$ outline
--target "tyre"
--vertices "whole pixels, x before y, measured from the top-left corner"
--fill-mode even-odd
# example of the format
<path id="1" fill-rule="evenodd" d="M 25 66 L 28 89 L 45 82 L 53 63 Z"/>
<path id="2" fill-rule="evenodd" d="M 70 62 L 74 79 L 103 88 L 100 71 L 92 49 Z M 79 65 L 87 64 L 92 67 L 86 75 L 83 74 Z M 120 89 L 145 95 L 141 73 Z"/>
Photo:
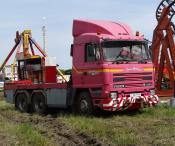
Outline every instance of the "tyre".
<path id="1" fill-rule="evenodd" d="M 43 94 L 39 93 L 35 93 L 37 94 L 34 94 L 32 101 L 32 105 L 34 112 L 38 113 L 39 114 L 45 114 L 47 109 L 46 103 L 45 100 L 45 96 L 44 98 Z"/>
<path id="2" fill-rule="evenodd" d="M 76 102 L 74 106 L 75 106 L 76 112 L 80 114 L 89 115 L 93 113 L 94 111 L 94 110 L 90 94 L 87 92 L 81 92 L 78 96 L 77 100 L 74 102 Z"/>
<path id="3" fill-rule="evenodd" d="M 16 103 L 15 101 L 16 104 L 15 105 L 18 110 L 22 112 L 29 112 L 29 104 L 28 103 L 26 94 L 22 93 L 20 94 L 18 94 L 16 98 Z"/>

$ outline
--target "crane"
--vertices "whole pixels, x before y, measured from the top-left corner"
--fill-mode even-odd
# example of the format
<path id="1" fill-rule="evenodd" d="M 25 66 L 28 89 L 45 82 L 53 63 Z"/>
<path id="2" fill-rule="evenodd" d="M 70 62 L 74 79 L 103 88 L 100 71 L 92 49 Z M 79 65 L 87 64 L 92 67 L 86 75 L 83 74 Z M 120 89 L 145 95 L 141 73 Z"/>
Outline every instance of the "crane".
<path id="1" fill-rule="evenodd" d="M 156 14 L 156 18 L 158 22 L 158 23 L 153 33 L 152 47 L 152 51 L 153 61 L 155 68 L 155 78 L 156 84 L 157 94 L 161 96 L 171 96 L 175 87 L 174 81 L 175 75 L 174 76 L 175 70 L 175 44 L 174 42 L 175 26 L 172 20 L 175 14 L 175 1 L 173 0 L 162 0 L 157 9 Z M 163 90 L 162 88 L 162 84 L 165 68 L 167 71 L 167 75 L 169 79 L 169 90 Z"/>
<path id="2" fill-rule="evenodd" d="M 35 47 L 42 55 L 42 57 L 47 57 L 47 54 L 46 53 L 32 37 L 31 30 L 24 30 L 20 35 L 18 31 L 16 33 L 15 43 L 14 47 L 13 47 L 8 55 L 0 67 L 0 72 L 1 72 L 12 55 L 15 51 L 16 50 L 17 50 L 16 53 L 15 58 L 13 64 L 13 66 L 15 66 L 15 62 L 20 58 L 21 59 L 32 59 L 32 58 L 34 59 L 39 57 L 41 56 L 36 55 L 34 49 L 34 45 Z M 60 69 L 57 68 L 58 75 L 59 73 L 63 79 L 63 81 L 64 79 L 66 83 L 67 81 L 67 80 L 64 76 L 60 70 Z M 23 48 L 22 50 L 21 52 L 21 48 Z"/>

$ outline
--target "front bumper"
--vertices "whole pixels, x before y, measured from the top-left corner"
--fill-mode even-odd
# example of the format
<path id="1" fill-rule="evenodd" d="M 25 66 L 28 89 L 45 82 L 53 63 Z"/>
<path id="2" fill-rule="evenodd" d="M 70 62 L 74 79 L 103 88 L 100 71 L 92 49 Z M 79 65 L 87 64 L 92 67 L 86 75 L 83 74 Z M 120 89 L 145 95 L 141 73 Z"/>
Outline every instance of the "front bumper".
<path id="1" fill-rule="evenodd" d="M 123 97 L 115 99 L 110 98 L 112 99 L 107 103 L 102 104 L 102 107 L 100 107 L 104 110 L 111 111 L 121 111 L 133 109 L 137 109 L 141 108 L 150 107 L 157 105 L 159 103 L 159 99 L 157 95 L 151 95 L 149 96 L 130 97 Z"/>

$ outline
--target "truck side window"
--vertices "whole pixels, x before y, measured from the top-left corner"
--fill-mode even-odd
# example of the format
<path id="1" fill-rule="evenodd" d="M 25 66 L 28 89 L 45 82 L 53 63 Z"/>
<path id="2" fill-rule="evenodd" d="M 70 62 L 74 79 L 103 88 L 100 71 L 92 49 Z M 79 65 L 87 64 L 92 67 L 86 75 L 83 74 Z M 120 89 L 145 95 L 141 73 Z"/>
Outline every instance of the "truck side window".
<path id="1" fill-rule="evenodd" d="M 100 51 L 98 47 L 96 46 L 98 45 L 92 44 L 87 44 L 85 47 L 85 61 L 88 62 L 94 62 L 100 59 Z"/>

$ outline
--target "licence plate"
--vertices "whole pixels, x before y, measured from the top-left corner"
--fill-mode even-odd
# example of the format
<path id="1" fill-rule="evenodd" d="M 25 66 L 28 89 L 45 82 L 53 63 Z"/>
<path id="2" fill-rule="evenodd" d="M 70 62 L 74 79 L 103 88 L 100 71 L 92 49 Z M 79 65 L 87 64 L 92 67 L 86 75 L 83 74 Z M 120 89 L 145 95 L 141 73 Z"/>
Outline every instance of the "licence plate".
<path id="1" fill-rule="evenodd" d="M 130 94 L 130 97 L 137 97 L 141 96 L 141 93 L 134 93 Z"/>

